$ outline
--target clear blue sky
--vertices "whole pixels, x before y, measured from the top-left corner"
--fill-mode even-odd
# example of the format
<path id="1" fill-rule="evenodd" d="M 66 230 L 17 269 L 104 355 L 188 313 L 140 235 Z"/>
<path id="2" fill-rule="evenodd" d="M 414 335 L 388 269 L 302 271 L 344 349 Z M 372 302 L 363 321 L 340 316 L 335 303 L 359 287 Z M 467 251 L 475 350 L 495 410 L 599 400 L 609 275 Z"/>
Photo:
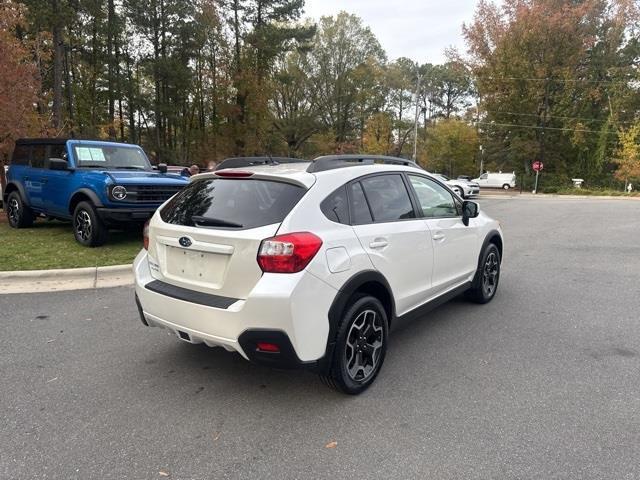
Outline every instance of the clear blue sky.
<path id="1" fill-rule="evenodd" d="M 465 51 L 461 28 L 463 23 L 471 21 L 478 0 L 306 0 L 305 8 L 306 16 L 316 19 L 324 15 L 334 15 L 342 10 L 358 15 L 372 30 L 378 38 L 390 59 L 405 56 L 420 62 L 440 63 L 445 60 L 444 49 L 450 46 L 456 46 L 461 52 Z"/>

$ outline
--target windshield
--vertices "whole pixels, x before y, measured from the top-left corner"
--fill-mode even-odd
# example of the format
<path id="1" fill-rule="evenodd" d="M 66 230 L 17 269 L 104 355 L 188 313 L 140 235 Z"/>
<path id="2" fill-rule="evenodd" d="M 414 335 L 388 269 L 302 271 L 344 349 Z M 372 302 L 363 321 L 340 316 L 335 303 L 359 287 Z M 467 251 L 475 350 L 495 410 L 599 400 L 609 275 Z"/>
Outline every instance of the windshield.
<path id="1" fill-rule="evenodd" d="M 75 159 L 78 167 L 88 167 L 112 169 L 150 170 L 151 167 L 145 155 L 141 149 L 135 146 L 129 147 L 122 146 L 90 145 L 85 144 L 74 146 Z"/>
<path id="2" fill-rule="evenodd" d="M 449 180 L 445 175 L 439 174 L 433 174 L 433 176 L 445 182 Z"/>

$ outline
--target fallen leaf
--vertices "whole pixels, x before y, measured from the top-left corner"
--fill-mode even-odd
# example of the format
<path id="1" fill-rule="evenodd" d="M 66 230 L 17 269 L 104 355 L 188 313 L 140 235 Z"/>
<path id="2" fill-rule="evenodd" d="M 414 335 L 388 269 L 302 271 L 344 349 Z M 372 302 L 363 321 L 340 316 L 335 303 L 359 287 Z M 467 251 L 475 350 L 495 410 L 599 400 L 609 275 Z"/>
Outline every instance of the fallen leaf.
<path id="1" fill-rule="evenodd" d="M 221 434 L 219 433 L 217 433 L 213 439 L 214 442 L 218 440 L 219 439 Z"/>
<path id="2" fill-rule="evenodd" d="M 337 441 L 332 441 L 325 445 L 325 448 L 336 448 L 337 446 Z"/>
<path id="3" fill-rule="evenodd" d="M 55 341 L 55 339 L 51 339 L 46 341 L 48 342 L 46 343 L 51 343 Z"/>
<path id="4" fill-rule="evenodd" d="M 165 477 L 169 477 L 170 475 L 169 473 L 163 470 L 160 470 L 159 473 L 160 476 Z"/>

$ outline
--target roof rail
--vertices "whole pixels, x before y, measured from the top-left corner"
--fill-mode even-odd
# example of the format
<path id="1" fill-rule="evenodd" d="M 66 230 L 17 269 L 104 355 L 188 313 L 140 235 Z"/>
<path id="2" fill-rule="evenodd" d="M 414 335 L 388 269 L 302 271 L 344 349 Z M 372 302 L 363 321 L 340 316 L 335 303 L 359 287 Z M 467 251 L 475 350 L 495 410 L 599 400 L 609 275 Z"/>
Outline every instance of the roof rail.
<path id="1" fill-rule="evenodd" d="M 263 165 L 275 165 L 287 163 L 308 163 L 308 160 L 285 157 L 232 157 L 224 160 L 218 164 L 215 170 L 218 170 L 230 168 L 238 168 Z"/>
<path id="2" fill-rule="evenodd" d="M 377 155 L 359 154 L 345 154 L 341 155 L 331 155 L 318 157 L 312 161 L 311 165 L 307 168 L 307 172 L 312 173 L 335 169 L 360 165 L 371 165 L 375 163 L 410 166 L 415 168 L 422 169 L 418 164 L 413 161 L 397 157 Z"/>

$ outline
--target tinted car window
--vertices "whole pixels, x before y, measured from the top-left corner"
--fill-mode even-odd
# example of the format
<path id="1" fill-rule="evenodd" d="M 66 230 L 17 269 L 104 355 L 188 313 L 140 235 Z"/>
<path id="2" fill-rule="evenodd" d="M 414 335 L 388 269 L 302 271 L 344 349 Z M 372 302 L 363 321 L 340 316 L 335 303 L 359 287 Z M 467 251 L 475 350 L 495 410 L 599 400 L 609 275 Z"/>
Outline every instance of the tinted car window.
<path id="1" fill-rule="evenodd" d="M 415 218 L 415 213 L 408 192 L 400 175 L 380 175 L 366 178 L 360 181 L 361 182 L 375 222 L 387 222 L 400 220 L 404 219 Z"/>
<path id="2" fill-rule="evenodd" d="M 361 186 L 359 182 L 357 182 L 350 185 L 350 203 L 352 219 L 352 225 L 358 225 L 372 223 L 373 221 L 368 205 Z"/>
<path id="3" fill-rule="evenodd" d="M 180 225 L 216 228 L 252 228 L 281 222 L 305 193 L 304 188 L 286 183 L 264 180 L 242 179 L 222 179 L 218 178 L 197 181 L 190 184 L 170 200 L 160 213 L 161 217 L 165 222 Z"/>
<path id="4" fill-rule="evenodd" d="M 33 145 L 32 147 L 31 166 L 34 168 L 45 168 L 45 161 L 47 154 L 47 146 L 43 144 Z"/>
<path id="5" fill-rule="evenodd" d="M 66 146 L 64 145 L 50 145 L 50 148 L 48 157 L 51 158 L 56 158 L 65 159 L 65 161 L 67 156 L 66 151 Z"/>
<path id="6" fill-rule="evenodd" d="M 326 198 L 321 204 L 321 210 L 327 218 L 335 222 L 345 224 L 349 224 L 349 211 L 345 186 L 341 187 Z"/>
<path id="7" fill-rule="evenodd" d="M 21 165 L 29 165 L 29 153 L 30 147 L 26 145 L 16 145 L 12 157 L 12 164 Z"/>
<path id="8" fill-rule="evenodd" d="M 436 182 L 421 176 L 409 175 L 410 182 L 416 194 L 424 216 L 429 218 L 450 217 L 458 216 L 458 209 L 452 194 Z"/>

